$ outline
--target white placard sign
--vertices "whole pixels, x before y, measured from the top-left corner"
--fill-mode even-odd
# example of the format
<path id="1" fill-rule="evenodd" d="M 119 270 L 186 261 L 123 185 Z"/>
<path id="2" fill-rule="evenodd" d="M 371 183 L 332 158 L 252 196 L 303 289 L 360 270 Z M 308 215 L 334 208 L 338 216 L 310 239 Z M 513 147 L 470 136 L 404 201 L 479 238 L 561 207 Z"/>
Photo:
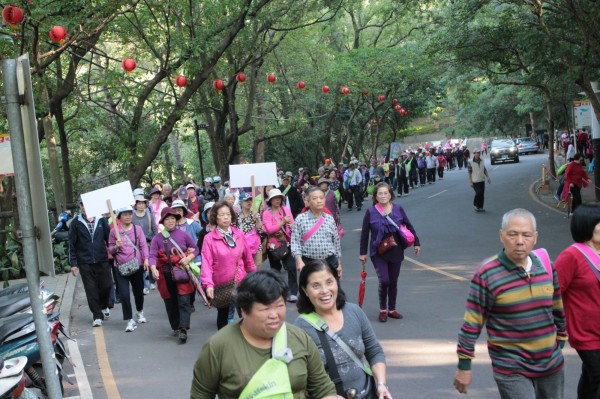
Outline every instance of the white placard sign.
<path id="1" fill-rule="evenodd" d="M 110 199 L 112 204 L 113 210 L 116 210 L 128 206 L 132 206 L 135 202 L 132 192 L 130 181 L 125 181 L 120 183 L 102 188 L 97 190 L 82 194 L 81 196 L 86 212 L 87 216 L 94 217 L 100 216 L 110 211 L 106 200 Z"/>
<path id="2" fill-rule="evenodd" d="M 278 186 L 276 163 L 271 162 L 269 163 L 261 163 L 247 164 L 229 165 L 230 187 L 234 188 L 251 187 L 251 177 L 254 176 L 254 182 L 255 186 L 264 186 L 271 185 Z"/>

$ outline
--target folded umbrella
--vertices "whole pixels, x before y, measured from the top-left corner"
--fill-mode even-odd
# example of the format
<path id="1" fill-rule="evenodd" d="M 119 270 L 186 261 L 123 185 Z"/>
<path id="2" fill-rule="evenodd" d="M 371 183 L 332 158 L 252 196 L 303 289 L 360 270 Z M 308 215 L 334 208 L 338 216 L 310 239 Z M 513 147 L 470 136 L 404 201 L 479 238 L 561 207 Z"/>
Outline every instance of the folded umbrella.
<path id="1" fill-rule="evenodd" d="M 360 308 L 361 307 L 362 308 L 363 303 L 365 294 L 366 286 L 366 280 L 367 274 L 365 270 L 365 263 L 367 262 L 363 262 L 362 267 L 362 272 L 360 273 L 361 279 L 359 286 L 358 303 Z"/>

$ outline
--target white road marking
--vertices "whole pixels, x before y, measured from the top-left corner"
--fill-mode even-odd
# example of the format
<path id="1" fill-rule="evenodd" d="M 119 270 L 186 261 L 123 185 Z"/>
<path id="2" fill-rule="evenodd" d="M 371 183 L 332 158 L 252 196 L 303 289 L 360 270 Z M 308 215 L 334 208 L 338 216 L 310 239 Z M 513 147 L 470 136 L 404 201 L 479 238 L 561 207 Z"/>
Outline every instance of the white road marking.
<path id="1" fill-rule="evenodd" d="M 67 343 L 69 350 L 69 354 L 73 363 L 73 367 L 75 376 L 77 381 L 77 385 L 80 395 L 80 396 L 72 398 L 87 399 L 93 399 L 93 396 L 89 382 L 82 359 L 77 343 L 69 339 Z"/>
<path id="2" fill-rule="evenodd" d="M 444 190 L 438 193 L 431 196 L 427 197 L 427 199 L 435 197 L 442 194 L 443 193 L 449 190 L 446 190 L 448 189 Z"/>

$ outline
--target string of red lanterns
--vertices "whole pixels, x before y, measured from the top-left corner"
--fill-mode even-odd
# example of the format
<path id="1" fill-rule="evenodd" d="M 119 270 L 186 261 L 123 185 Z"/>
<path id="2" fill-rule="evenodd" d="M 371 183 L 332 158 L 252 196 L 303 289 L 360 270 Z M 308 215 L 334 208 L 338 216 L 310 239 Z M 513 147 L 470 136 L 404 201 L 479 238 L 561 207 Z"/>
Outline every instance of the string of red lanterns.
<path id="1" fill-rule="evenodd" d="M 24 18 L 24 14 L 22 9 L 15 5 L 9 5 L 4 8 L 2 12 L 2 17 L 5 22 L 9 24 L 12 29 L 17 29 L 18 24 L 22 22 Z"/>

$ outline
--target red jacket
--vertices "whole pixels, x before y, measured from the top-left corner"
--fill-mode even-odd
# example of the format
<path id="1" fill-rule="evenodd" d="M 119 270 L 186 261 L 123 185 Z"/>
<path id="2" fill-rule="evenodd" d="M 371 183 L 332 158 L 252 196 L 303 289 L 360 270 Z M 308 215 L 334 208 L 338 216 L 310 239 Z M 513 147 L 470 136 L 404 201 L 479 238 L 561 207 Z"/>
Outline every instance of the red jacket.
<path id="1" fill-rule="evenodd" d="M 600 285 L 585 258 L 578 249 L 570 246 L 559 255 L 555 262 L 555 268 L 558 274 L 563 303 L 567 319 L 567 327 L 570 345 L 576 350 L 600 350 L 600 324 L 598 320 L 600 316 Z"/>
<path id="2" fill-rule="evenodd" d="M 565 171 L 565 182 L 563 188 L 562 197 L 565 202 L 568 198 L 568 195 L 570 191 L 569 187 L 571 183 L 572 184 L 581 189 L 583 185 L 583 187 L 587 187 L 588 179 L 589 178 L 587 173 L 579 163 L 572 161 L 567 167 Z"/>

